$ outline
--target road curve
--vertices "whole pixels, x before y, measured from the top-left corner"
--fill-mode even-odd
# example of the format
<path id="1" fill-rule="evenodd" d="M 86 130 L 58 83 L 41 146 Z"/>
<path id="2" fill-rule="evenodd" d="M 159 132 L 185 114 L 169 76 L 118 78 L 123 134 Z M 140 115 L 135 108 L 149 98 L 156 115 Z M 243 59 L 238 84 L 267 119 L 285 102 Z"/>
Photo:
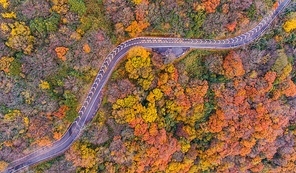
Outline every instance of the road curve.
<path id="1" fill-rule="evenodd" d="M 147 48 L 170 47 L 185 47 L 197 49 L 231 49 L 245 45 L 253 41 L 262 35 L 263 33 L 282 10 L 289 4 L 291 0 L 280 0 L 277 8 L 272 10 L 255 28 L 241 35 L 231 38 L 219 40 L 201 39 L 168 38 L 156 37 L 140 37 L 128 40 L 119 45 L 108 55 L 104 61 L 84 102 L 78 113 L 79 115 L 69 127 L 62 137 L 57 141 L 48 146 L 39 149 L 21 158 L 10 163 L 4 173 L 12 173 L 29 167 L 42 161 L 50 159 L 61 154 L 66 151 L 79 136 L 85 125 L 91 121 L 98 110 L 100 104 L 102 99 L 102 90 L 109 78 L 114 68 L 131 47 L 136 46 L 142 46 Z"/>

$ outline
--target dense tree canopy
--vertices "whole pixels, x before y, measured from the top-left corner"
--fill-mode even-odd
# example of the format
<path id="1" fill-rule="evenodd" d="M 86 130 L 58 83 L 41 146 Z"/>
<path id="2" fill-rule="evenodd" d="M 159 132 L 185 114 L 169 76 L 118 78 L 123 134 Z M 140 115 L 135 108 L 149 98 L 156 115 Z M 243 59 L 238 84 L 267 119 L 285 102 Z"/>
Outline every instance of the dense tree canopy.
<path id="1" fill-rule="evenodd" d="M 295 13 L 292 7 L 288 6 L 286 11 L 280 15 L 261 38 L 246 46 L 232 50 L 191 50 L 175 62 L 175 56 L 166 56 L 142 47 L 132 47 L 116 67 L 103 91 L 101 106 L 93 121 L 85 127 L 78 141 L 63 155 L 45 163 L 29 168 L 32 172 L 208 172 L 293 172 L 296 168 L 295 140 L 296 118 L 296 54 Z M 167 0 L 28 0 L 24 1 L 0 0 L 0 173 L 4 170 L 10 162 L 61 138 L 69 125 L 74 120 L 105 57 L 118 44 L 133 37 L 148 36 L 217 39 L 233 37 L 252 29 L 268 11 L 277 7 L 279 3 L 269 0 L 256 1 L 252 0 L 201 0 L 197 1 Z"/>

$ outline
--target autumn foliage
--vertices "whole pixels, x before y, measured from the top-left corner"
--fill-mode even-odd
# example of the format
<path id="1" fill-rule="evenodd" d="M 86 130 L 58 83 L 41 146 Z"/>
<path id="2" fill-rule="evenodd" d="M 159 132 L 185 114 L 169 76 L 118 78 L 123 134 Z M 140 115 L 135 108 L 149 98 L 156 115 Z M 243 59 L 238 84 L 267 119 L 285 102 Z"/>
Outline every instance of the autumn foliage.
<path id="1" fill-rule="evenodd" d="M 70 108 L 65 105 L 62 105 L 57 111 L 53 113 L 53 115 L 61 119 L 63 119 L 66 115 L 66 113 L 69 109 Z"/>
<path id="2" fill-rule="evenodd" d="M 124 163 L 121 158 L 124 153 L 128 155 L 128 153 L 136 150 L 137 154 L 133 158 L 132 164 L 125 169 L 129 172 L 141 172 L 148 170 L 151 172 L 164 171 L 189 170 L 194 163 L 192 160 L 187 160 L 182 163 L 172 163 L 173 154 L 177 152 L 182 152 L 186 153 L 190 148 L 190 142 L 196 137 L 195 122 L 202 119 L 205 109 L 205 96 L 208 90 L 208 82 L 199 80 L 193 81 L 184 89 L 178 82 L 179 76 L 178 71 L 174 65 L 161 66 L 162 70 L 157 78 L 150 72 L 146 75 L 151 75 L 151 82 L 155 83 L 153 87 L 149 85 L 141 90 L 147 93 L 144 98 L 139 95 L 130 94 L 123 98 L 118 99 L 113 103 L 112 110 L 112 115 L 119 124 L 126 124 L 134 130 L 133 134 L 136 138 L 136 141 L 127 143 L 124 151 L 115 152 L 113 157 L 120 156 L 118 163 Z M 150 62 L 150 54 L 144 49 L 140 47 L 132 48 L 127 57 L 127 61 L 125 65 L 125 69 L 128 73 L 131 80 L 144 78 L 142 70 L 149 67 L 151 71 L 154 66 Z M 170 131 L 173 123 L 180 123 L 180 129 L 175 133 L 184 140 L 180 141 L 177 140 Z M 141 147 L 137 146 L 139 142 L 146 147 Z M 142 101 L 146 102 L 144 105 Z"/>
<path id="3" fill-rule="evenodd" d="M 230 32 L 233 32 L 235 29 L 237 25 L 237 22 L 234 22 L 227 24 L 226 27 Z"/>
<path id="4" fill-rule="evenodd" d="M 225 58 L 223 62 L 223 67 L 225 71 L 225 76 L 228 78 L 232 78 L 241 76 L 245 74 L 245 70 L 244 70 L 242 62 L 240 57 L 233 51 L 231 51 Z"/>
<path id="5" fill-rule="evenodd" d="M 291 143 L 293 139 L 292 134 L 286 130 L 289 126 L 289 122 L 294 119 L 293 115 L 294 109 L 287 109 L 285 102 L 274 97 L 296 97 L 295 83 L 289 77 L 290 71 L 283 77 L 271 69 L 261 76 L 247 75 L 240 56 L 235 51 L 230 51 L 221 64 L 222 74 L 229 80 L 225 82 L 211 83 L 205 80 L 194 79 L 180 85 L 180 71 L 172 64 L 158 66 L 158 75 L 153 77 L 152 84 L 146 90 L 142 90 L 142 95 L 134 93 L 118 99 L 113 104 L 112 115 L 118 123 L 124 124 L 133 129 L 133 140 L 124 141 L 121 137 L 121 142 L 125 144 L 125 148 L 114 153 L 114 158 L 120 159 L 115 162 L 122 165 L 121 169 L 127 172 L 155 172 L 159 171 L 170 172 L 200 172 L 204 171 L 213 172 L 244 172 L 248 171 L 259 172 L 266 170 L 274 170 L 271 165 L 278 161 L 277 157 L 285 157 L 289 163 L 293 162 L 294 157 L 287 159 L 293 149 L 292 145 L 287 146 L 283 143 Z M 142 60 L 134 59 L 128 56 L 131 60 L 126 67 L 126 71 L 133 72 L 130 67 L 142 67 L 135 65 Z M 209 109 L 209 92 L 212 96 L 216 106 L 209 114 L 205 114 Z M 131 54 L 139 55 L 143 57 L 150 58 L 141 51 L 142 48 L 132 49 Z M 285 68 L 289 63 L 277 61 L 272 69 Z M 294 167 L 282 163 L 282 170 L 290 170 Z M 130 80 L 139 78 L 141 73 L 135 70 L 136 77 L 129 76 Z M 131 159 L 128 154 L 132 152 L 136 153 Z M 289 148 L 287 152 L 282 152 L 283 147 Z M 266 164 L 263 160 L 266 160 L 272 164 Z M 283 82 L 277 85 L 279 79 Z M 152 63 L 150 68 L 155 68 Z M 284 57 L 283 53 L 278 56 Z M 195 163 L 196 158 L 199 162 Z"/>
<path id="6" fill-rule="evenodd" d="M 62 61 L 66 61 L 66 57 L 65 56 L 67 52 L 69 49 L 65 47 L 56 47 L 55 50 L 56 53 L 58 58 L 62 60 Z"/>
<path id="7" fill-rule="evenodd" d="M 295 14 L 289 5 L 287 12 L 281 18 L 282 26 L 256 42 L 241 49 L 217 51 L 192 50 L 185 56 L 173 61 L 175 48 L 161 48 L 159 53 L 139 46 L 131 47 L 124 58 L 116 65 L 102 92 L 99 111 L 81 133 L 78 140 L 66 151 L 65 156 L 31 168 L 33 172 L 125 172 L 129 173 L 140 172 L 190 173 L 209 172 L 272 172 L 295 172 L 296 168 L 296 115 L 295 30 Z M 256 25 L 257 14 L 266 14 L 267 7 L 278 8 L 279 2 L 272 5 L 272 1 L 236 0 L 223 1 L 219 0 L 175 0 L 70 0 L 24 1 L 0 0 L 0 158 L 0 172 L 3 172 L 10 162 L 24 155 L 38 147 L 47 146 L 60 139 L 69 125 L 75 118 L 105 56 L 110 52 L 111 48 L 131 38 L 145 35 L 184 38 L 198 38 L 223 39 L 237 35 Z"/>
<path id="8" fill-rule="evenodd" d="M 291 79 L 287 79 L 289 80 L 286 80 L 283 84 L 282 90 L 284 95 L 288 97 L 295 97 L 296 95 L 296 85 Z"/>
<path id="9" fill-rule="evenodd" d="M 296 29 L 296 19 L 292 19 L 290 20 L 285 22 L 285 25 L 284 23 L 283 27 L 286 32 L 290 32 Z"/>
<path id="10" fill-rule="evenodd" d="M 26 54 L 30 54 L 31 53 L 33 49 L 33 45 L 35 40 L 34 36 L 32 36 L 31 32 L 28 26 L 26 26 L 24 22 L 15 22 L 13 23 L 1 23 L 0 26 L 0 30 L 7 36 L 7 40 L 5 44 L 9 47 L 10 47 L 18 51 L 22 51 Z"/>
<path id="11" fill-rule="evenodd" d="M 83 51 L 86 53 L 90 53 L 91 51 L 91 49 L 89 45 L 88 44 L 84 44 L 83 47 Z"/>
<path id="12" fill-rule="evenodd" d="M 136 21 L 134 21 L 124 30 L 128 32 L 131 37 L 135 37 L 137 36 L 145 29 L 150 25 L 148 22 L 138 21 L 140 22 Z"/>
<path id="13" fill-rule="evenodd" d="M 143 1 L 141 0 L 132 0 L 133 3 L 137 5 L 141 3 Z"/>
<path id="14" fill-rule="evenodd" d="M 0 4 L 5 10 L 9 5 L 9 1 L 7 0 L 0 0 Z"/>
<path id="15" fill-rule="evenodd" d="M 135 129 L 133 134 L 141 140 L 146 149 L 143 150 L 139 148 L 136 149 L 137 153 L 134 157 L 134 161 L 135 161 L 131 167 L 129 167 L 129 172 L 142 172 L 149 167 L 149 170 L 153 172 L 160 171 L 164 171 L 168 165 L 172 157 L 172 154 L 179 150 L 180 150 L 180 146 L 177 141 L 169 134 L 163 128 L 159 129 L 157 124 L 153 123 L 149 124 L 145 123 L 142 118 L 135 118 L 130 124 L 131 127 Z M 129 148 L 132 149 L 131 147 L 137 147 L 132 145 Z"/>
<path id="16" fill-rule="evenodd" d="M 215 12 L 217 7 L 220 3 L 220 0 L 202 0 L 202 4 L 204 7 L 207 13 L 213 13 Z"/>
<path id="17" fill-rule="evenodd" d="M 1 13 L 1 16 L 4 18 L 11 19 L 15 19 L 16 18 L 16 14 L 13 12 L 7 12 L 5 13 Z"/>
<path id="18" fill-rule="evenodd" d="M 154 77 L 152 74 L 151 62 L 150 58 L 150 54 L 148 51 L 141 47 L 132 47 L 127 56 L 127 61 L 125 65 L 125 68 L 129 75 L 129 78 L 137 80 L 140 85 L 146 90 L 148 89 Z"/>
<path id="19" fill-rule="evenodd" d="M 52 8 L 51 9 L 56 12 L 60 14 L 64 14 L 68 11 L 69 5 L 67 4 L 67 0 L 51 0 L 53 4 Z"/>
<path id="20" fill-rule="evenodd" d="M 69 160 L 73 162 L 75 166 L 77 166 L 87 168 L 91 168 L 96 164 L 96 160 L 99 158 L 96 158 L 96 153 L 94 149 L 90 148 L 91 147 L 87 144 L 75 143 L 75 144 L 71 146 L 70 150 L 65 154 L 67 160 Z"/>
<path id="21" fill-rule="evenodd" d="M 12 57 L 1 57 L 0 60 L 0 70 L 6 72 L 4 73 L 8 73 L 10 68 L 11 62 L 15 59 Z"/>
<path id="22" fill-rule="evenodd" d="M 4 171 L 7 167 L 8 165 L 9 164 L 3 161 L 0 161 L 0 171 Z"/>
<path id="23" fill-rule="evenodd" d="M 230 171 L 230 172 L 239 170 L 244 171 L 251 170 L 255 172 L 259 172 L 263 170 L 264 166 L 262 160 L 266 159 L 272 161 L 279 147 L 278 142 L 283 139 L 280 138 L 288 125 L 289 117 L 286 116 L 289 112 L 281 101 L 275 101 L 269 98 L 267 94 L 271 88 L 267 85 L 268 89 L 259 87 L 249 80 L 243 81 L 238 79 L 234 81 L 233 89 L 229 88 L 224 88 L 218 85 L 214 89 L 216 99 L 218 100 L 217 106 L 219 107 L 215 114 L 211 116 L 207 125 L 207 129 L 212 133 L 216 133 L 216 140 L 211 143 L 211 147 L 205 151 L 204 160 L 201 165 L 201 169 L 206 170 L 216 168 L 216 170 L 225 171 Z M 275 81 L 275 76 L 272 72 L 265 75 L 265 79 L 260 78 L 255 80 L 265 81 L 271 84 Z M 245 160 L 242 162 L 238 162 L 236 165 L 227 163 L 229 158 L 235 158 L 238 160 Z"/>
<path id="24" fill-rule="evenodd" d="M 46 90 L 50 89 L 50 86 L 48 82 L 46 81 L 41 80 L 39 86 L 42 90 Z"/>

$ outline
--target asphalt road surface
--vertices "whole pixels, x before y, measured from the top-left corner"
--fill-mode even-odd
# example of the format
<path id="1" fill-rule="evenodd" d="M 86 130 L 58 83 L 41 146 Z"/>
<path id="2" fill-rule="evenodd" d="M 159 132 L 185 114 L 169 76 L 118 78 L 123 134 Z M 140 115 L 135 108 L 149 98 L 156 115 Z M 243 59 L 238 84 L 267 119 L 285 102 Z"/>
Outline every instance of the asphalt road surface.
<path id="1" fill-rule="evenodd" d="M 91 121 L 98 110 L 102 99 L 102 90 L 109 78 L 114 68 L 131 47 L 136 46 L 142 46 L 148 48 L 161 48 L 174 47 L 200 49 L 233 49 L 247 44 L 255 40 L 262 35 L 279 13 L 289 4 L 291 0 L 280 0 L 277 8 L 272 10 L 255 28 L 241 35 L 231 38 L 219 40 L 199 39 L 170 38 L 152 37 L 138 37 L 124 42 L 115 48 L 106 58 L 96 77 L 85 101 L 78 114 L 79 115 L 67 130 L 60 140 L 57 141 L 48 146 L 38 149 L 32 153 L 10 163 L 4 173 L 10 173 L 19 171 L 45 160 L 48 160 L 65 152 L 79 136 L 85 125 Z"/>

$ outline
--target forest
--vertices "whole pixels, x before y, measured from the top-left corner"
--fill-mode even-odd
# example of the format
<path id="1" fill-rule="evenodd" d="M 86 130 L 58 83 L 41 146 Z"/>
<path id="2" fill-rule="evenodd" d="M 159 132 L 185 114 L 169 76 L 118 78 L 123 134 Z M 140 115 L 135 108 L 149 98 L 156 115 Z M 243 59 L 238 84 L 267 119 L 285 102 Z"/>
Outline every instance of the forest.
<path id="1" fill-rule="evenodd" d="M 229 50 L 190 50 L 182 57 L 173 61 L 158 53 L 142 47 L 133 47 L 116 67 L 104 90 L 102 103 L 93 121 L 86 126 L 79 139 L 62 155 L 29 168 L 30 171 L 41 173 L 63 172 L 106 173 L 160 172 L 170 173 L 251 172 L 289 173 L 296 170 L 296 13 L 295 0 L 277 17 L 262 37 L 243 47 Z M 60 138 L 77 116 L 81 106 L 105 57 L 119 44 L 131 38 L 142 36 L 193 38 L 208 39 L 223 39 L 237 36 L 255 27 L 265 15 L 277 7 L 278 3 L 274 0 L 99 0 L 0 0 L 0 172 L 3 172 L 9 163 L 32 152 L 37 148 L 49 145 Z"/>

